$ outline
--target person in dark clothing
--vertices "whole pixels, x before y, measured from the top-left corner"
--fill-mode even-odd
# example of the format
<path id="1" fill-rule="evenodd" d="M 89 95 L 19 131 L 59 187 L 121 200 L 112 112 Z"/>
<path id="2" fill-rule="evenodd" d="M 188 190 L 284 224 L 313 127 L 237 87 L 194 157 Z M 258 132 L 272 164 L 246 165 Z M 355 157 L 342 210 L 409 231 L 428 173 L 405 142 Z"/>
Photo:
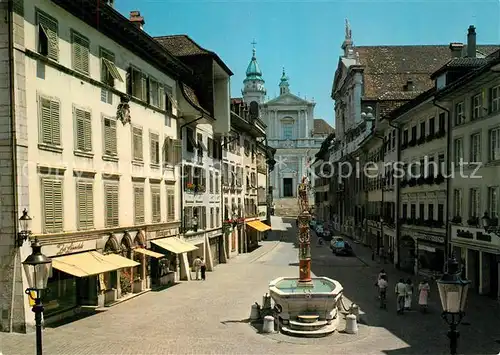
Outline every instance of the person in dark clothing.
<path id="1" fill-rule="evenodd" d="M 203 258 L 201 258 L 201 263 L 200 267 L 201 275 L 202 280 L 206 280 L 206 265 Z"/>

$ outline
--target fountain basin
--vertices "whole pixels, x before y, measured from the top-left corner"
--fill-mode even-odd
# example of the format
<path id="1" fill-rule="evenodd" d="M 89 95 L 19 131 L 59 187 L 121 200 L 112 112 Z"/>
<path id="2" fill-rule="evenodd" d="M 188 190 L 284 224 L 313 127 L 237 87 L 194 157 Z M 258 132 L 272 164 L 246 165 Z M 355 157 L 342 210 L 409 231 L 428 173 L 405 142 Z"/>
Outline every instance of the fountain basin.
<path id="1" fill-rule="evenodd" d="M 305 315 L 309 314 L 318 316 L 318 321 L 326 321 L 328 325 L 332 325 L 332 321 L 338 319 L 338 312 L 337 305 L 343 293 L 343 287 L 338 281 L 325 277 L 313 277 L 310 285 L 304 286 L 300 285 L 297 278 L 285 277 L 280 277 L 270 282 L 269 287 L 270 295 L 280 312 L 279 316 L 281 322 L 285 325 L 289 324 L 290 320 L 295 321 L 301 315 Z"/>

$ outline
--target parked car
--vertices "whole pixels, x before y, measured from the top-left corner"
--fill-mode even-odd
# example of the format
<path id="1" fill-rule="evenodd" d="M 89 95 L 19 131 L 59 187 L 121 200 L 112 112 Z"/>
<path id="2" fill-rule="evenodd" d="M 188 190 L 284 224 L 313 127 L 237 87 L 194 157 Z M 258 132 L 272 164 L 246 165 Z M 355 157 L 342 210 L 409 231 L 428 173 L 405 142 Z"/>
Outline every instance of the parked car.
<path id="1" fill-rule="evenodd" d="M 335 255 L 342 256 L 353 256 L 354 252 L 350 244 L 346 241 L 341 238 L 335 238 L 337 239 L 331 241 L 331 247 L 332 250 Z"/>

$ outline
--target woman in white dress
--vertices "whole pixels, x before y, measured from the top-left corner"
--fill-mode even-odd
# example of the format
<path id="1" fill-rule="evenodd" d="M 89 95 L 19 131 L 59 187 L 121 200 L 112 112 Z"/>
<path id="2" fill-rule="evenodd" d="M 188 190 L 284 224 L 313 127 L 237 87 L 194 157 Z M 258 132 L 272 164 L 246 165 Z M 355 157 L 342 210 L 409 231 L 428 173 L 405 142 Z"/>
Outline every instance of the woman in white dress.
<path id="1" fill-rule="evenodd" d="M 422 312 L 424 313 L 427 311 L 429 294 L 430 292 L 430 287 L 427 281 L 428 280 L 424 280 L 420 283 L 419 288 L 419 305 Z"/>
<path id="2" fill-rule="evenodd" d="M 410 310 L 411 308 L 412 301 L 413 287 L 414 289 L 411 279 L 408 279 L 406 283 L 406 293 L 404 305 L 405 310 Z"/>

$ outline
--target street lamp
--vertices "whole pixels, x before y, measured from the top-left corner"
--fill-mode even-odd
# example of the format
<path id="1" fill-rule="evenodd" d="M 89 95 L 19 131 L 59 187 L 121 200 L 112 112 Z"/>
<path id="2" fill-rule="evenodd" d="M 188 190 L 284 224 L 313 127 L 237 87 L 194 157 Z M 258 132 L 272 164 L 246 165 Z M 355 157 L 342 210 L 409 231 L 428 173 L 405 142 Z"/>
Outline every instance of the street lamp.
<path id="1" fill-rule="evenodd" d="M 28 214 L 26 207 L 23 211 L 22 215 L 19 219 L 19 231 L 17 235 L 17 247 L 21 247 L 31 234 L 30 226 L 31 224 L 32 219 Z"/>
<path id="2" fill-rule="evenodd" d="M 450 353 L 453 355 L 457 354 L 457 345 L 459 334 L 457 327 L 464 316 L 465 305 L 470 281 L 461 279 L 460 275 L 459 264 L 453 255 L 452 257 L 447 263 L 447 269 L 444 275 L 437 281 L 437 285 L 443 310 L 442 317 L 446 322 L 450 328 L 447 334 L 450 340 Z"/>
<path id="3" fill-rule="evenodd" d="M 29 287 L 25 292 L 31 300 L 35 303 L 32 310 L 35 314 L 36 332 L 36 355 L 42 355 L 42 320 L 43 306 L 41 300 L 43 290 L 46 290 L 48 279 L 51 273 L 52 267 L 52 260 L 44 255 L 41 251 L 41 246 L 37 239 L 35 239 L 32 244 L 32 252 L 22 264 L 23 264 Z"/>
<path id="4" fill-rule="evenodd" d="M 486 211 L 484 215 L 482 218 L 483 226 L 486 233 L 491 233 L 495 234 L 500 237 L 500 228 L 498 225 L 498 219 L 494 218 L 493 221 L 489 216 L 487 212 Z"/>

